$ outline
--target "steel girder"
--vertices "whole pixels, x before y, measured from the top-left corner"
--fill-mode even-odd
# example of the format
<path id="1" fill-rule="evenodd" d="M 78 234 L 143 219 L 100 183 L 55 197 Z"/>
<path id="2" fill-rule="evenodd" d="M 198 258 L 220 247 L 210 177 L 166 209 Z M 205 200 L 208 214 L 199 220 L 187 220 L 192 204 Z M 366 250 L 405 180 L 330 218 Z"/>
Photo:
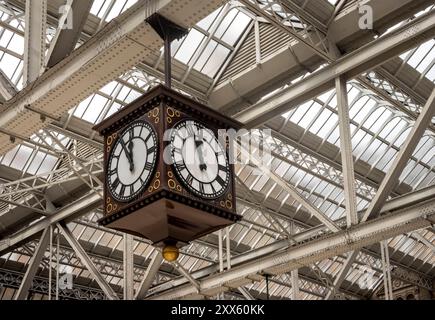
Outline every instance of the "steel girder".
<path id="1" fill-rule="evenodd" d="M 359 49 L 340 58 L 336 63 L 329 65 L 304 79 L 292 85 L 287 89 L 281 90 L 260 102 L 241 112 L 236 115 L 237 119 L 245 124 L 249 127 L 255 127 L 274 117 L 282 114 L 294 107 L 312 98 L 333 88 L 336 76 L 342 76 L 348 80 L 353 78 L 368 70 L 375 68 L 387 60 L 390 59 L 435 35 L 435 11 L 429 11 L 428 13 L 413 20 L 409 23 L 393 32 L 373 41 Z"/>
<path id="2" fill-rule="evenodd" d="M 29 238 L 36 236 L 49 226 L 65 220 L 68 221 L 76 217 L 89 212 L 97 208 L 101 205 L 101 199 L 99 195 L 92 192 L 73 203 L 64 207 L 56 212 L 42 219 L 19 232 L 5 239 L 0 241 L 0 255 L 2 255 L 5 251 L 22 243 L 23 242 L 27 242 Z"/>
<path id="3" fill-rule="evenodd" d="M 234 112 L 241 111 L 254 101 L 258 100 L 263 96 L 299 77 L 307 72 L 313 72 L 325 62 L 325 58 L 313 51 L 310 45 L 302 42 L 294 42 L 282 47 L 273 54 L 263 59 L 258 65 L 247 66 L 246 70 L 218 84 L 210 96 L 210 103 L 214 108 L 226 112 Z M 329 29 L 328 36 L 332 42 L 338 43 L 340 47 L 349 52 L 372 40 L 372 34 L 360 29 L 357 24 L 359 17 L 358 6 L 356 2 L 335 18 Z M 406 17 L 412 10 L 416 11 L 430 5 L 430 1 L 422 1 L 418 3 L 411 0 L 386 0 L 382 1 L 370 0 L 364 4 L 370 5 L 376 13 L 373 24 L 382 31 L 393 25 L 385 21 L 390 21 L 389 17 Z M 314 25 L 307 28 L 315 29 Z M 271 16 L 265 13 L 266 18 Z M 315 30 L 311 33 L 318 34 Z M 272 1 L 260 1 L 264 3 Z"/>
<path id="4" fill-rule="evenodd" d="M 280 253 L 273 254 L 263 257 L 252 262 L 246 262 L 239 266 L 214 276 L 210 276 L 200 281 L 200 293 L 207 295 L 217 290 L 225 291 L 227 287 L 233 287 L 246 282 L 257 281 L 258 273 L 281 274 L 298 268 L 302 265 L 307 265 L 319 260 L 324 259 L 369 245 L 403 233 L 410 229 L 417 229 L 430 225 L 434 222 L 435 206 L 435 200 L 412 208 L 403 209 L 372 221 L 360 224 L 347 230 L 301 245 L 290 248 Z M 172 289 L 168 292 L 156 295 L 151 299 L 175 299 L 197 294 L 195 287 L 187 285 Z"/>
<path id="5" fill-rule="evenodd" d="M 33 279 L 39 267 L 40 262 L 44 256 L 48 244 L 50 240 L 50 232 L 51 232 L 50 228 L 46 228 L 41 236 L 40 242 L 38 244 L 34 254 L 30 260 L 28 267 L 17 292 L 14 298 L 16 300 L 27 300 L 28 292 L 32 284 Z"/>
<path id="6" fill-rule="evenodd" d="M 186 1 L 172 0 L 151 0 L 138 2 L 110 23 L 60 63 L 44 73 L 33 86 L 25 89 L 7 103 L 5 110 L 0 115 L 0 127 L 11 132 L 19 132 L 23 135 L 30 136 L 43 126 L 37 113 L 28 110 L 24 106 L 31 105 L 33 109 L 43 111 L 55 117 L 59 117 L 89 95 L 124 72 L 137 65 L 152 52 L 158 52 L 162 43 L 158 36 L 144 20 L 153 13 L 158 12 L 176 23 L 185 27 L 190 27 L 222 4 L 222 0 L 205 1 L 193 0 Z M 0 154 L 10 149 L 12 145 L 7 136 L 0 136 Z M 196 15 L 190 15 L 193 11 Z"/>
<path id="7" fill-rule="evenodd" d="M 73 51 L 80 37 L 86 21 L 94 1 L 92 0 L 67 0 L 63 14 L 59 21 L 59 25 L 55 35 L 51 43 L 45 59 L 46 65 L 49 69 L 64 59 Z M 68 21 L 70 19 L 73 21 Z"/>
<path id="8" fill-rule="evenodd" d="M 0 102 L 4 102 L 10 100 L 17 92 L 17 90 L 14 85 L 4 73 L 1 69 L 0 72 Z"/>
<path id="9" fill-rule="evenodd" d="M 98 289 L 75 285 L 73 290 L 66 289 L 59 292 L 59 296 L 64 299 L 81 300 L 105 300 L 106 298 L 104 292 Z M 24 275 L 21 273 L 3 269 L 0 269 L 0 285 L 1 285 L 7 288 L 18 289 Z M 32 284 L 29 290 L 30 294 L 47 294 L 49 288 L 49 284 L 48 279 L 42 277 L 36 276 L 33 280 Z M 54 286 L 52 286 L 52 293 L 54 296 L 56 290 Z"/>
<path id="10" fill-rule="evenodd" d="M 80 260 L 82 264 L 84 264 L 92 276 L 96 281 L 107 296 L 109 300 L 118 300 L 119 298 L 111 286 L 107 282 L 98 270 L 83 248 L 78 241 L 73 235 L 66 225 L 62 225 L 61 223 L 57 223 L 57 227 L 59 228 L 60 232 L 65 238 L 73 249 L 76 254 Z"/>
<path id="11" fill-rule="evenodd" d="M 24 62 L 24 86 L 28 85 L 33 82 L 39 77 L 43 70 L 44 59 L 45 55 L 45 50 L 47 14 L 47 0 L 42 0 L 36 1 L 26 0 L 25 21 L 25 39 Z"/>
<path id="12" fill-rule="evenodd" d="M 274 252 L 287 248 L 289 255 L 293 257 L 292 250 L 292 245 L 297 250 L 299 246 L 303 252 L 308 255 L 307 247 L 303 250 L 305 244 L 309 245 L 320 241 L 329 242 L 331 238 L 338 236 L 322 235 L 322 229 L 326 228 L 322 226 L 296 234 L 293 239 L 299 244 L 295 246 L 291 240 L 282 240 L 233 258 L 233 263 L 238 270 L 240 265 L 250 266 L 255 279 L 258 275 L 255 276 L 256 272 L 261 270 L 265 271 L 264 266 L 259 264 L 263 262 L 265 257 L 272 257 Z M 411 194 L 396 198 L 385 205 L 382 212 L 397 212 L 401 210 L 405 212 L 407 207 L 411 207 L 422 202 L 433 200 L 432 196 L 434 187 L 432 187 Z M 173 288 L 183 288 L 186 282 L 184 279 L 177 279 L 150 289 L 150 295 L 158 297 L 168 297 Z M 197 279 L 204 278 L 212 274 L 217 271 L 219 266 L 215 265 L 196 272 L 191 275 Z M 370 226 L 373 222 L 368 222 L 347 231 L 341 231 L 346 235 L 347 241 L 351 239 L 351 230 L 360 228 L 362 226 Z M 421 217 L 425 217 L 424 206 L 419 214 L 418 209 L 412 211 Z M 382 232 L 375 235 L 376 236 L 370 241 L 379 242 L 379 238 L 382 234 Z M 396 213 L 391 213 L 386 220 L 397 218 Z M 432 223 L 424 218 L 419 218 L 424 225 Z M 342 253 L 352 250 L 352 245 L 348 245 L 346 249 Z M 301 265 L 292 260 L 292 268 Z M 232 276 L 236 276 L 234 269 L 224 274 L 232 273 Z M 384 227 L 388 229 L 389 221 L 385 221 Z M 324 258 L 317 257 L 312 259 L 318 261 Z M 159 296 L 163 292 L 168 292 L 168 295 Z M 394 230 L 399 234 L 404 233 L 400 230 Z M 391 235 L 385 235 L 381 237 L 389 238 Z M 333 256 L 339 254 L 335 252 L 330 254 Z M 272 265 L 276 264 L 281 261 L 277 260 Z M 422 226 L 415 226 L 419 230 Z M 381 229 L 383 223 L 380 222 Z M 302 264 L 307 266 L 308 263 Z M 432 210 L 434 204 L 432 202 Z"/>

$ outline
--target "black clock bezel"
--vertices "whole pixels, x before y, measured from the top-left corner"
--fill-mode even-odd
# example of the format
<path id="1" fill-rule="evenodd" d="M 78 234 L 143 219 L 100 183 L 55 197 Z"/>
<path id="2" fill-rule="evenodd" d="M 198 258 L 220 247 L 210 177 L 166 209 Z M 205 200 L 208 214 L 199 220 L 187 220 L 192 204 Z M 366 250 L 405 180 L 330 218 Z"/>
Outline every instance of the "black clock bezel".
<path id="1" fill-rule="evenodd" d="M 185 118 L 174 124 L 174 126 L 170 129 L 174 131 L 170 134 L 170 140 L 169 144 L 171 160 L 172 161 L 171 166 L 177 178 L 190 193 L 191 191 L 194 195 L 207 200 L 213 200 L 221 198 L 228 190 L 231 184 L 231 167 L 229 162 L 228 151 L 226 147 L 222 145 L 213 130 L 209 128 L 202 122 L 192 118 Z M 225 181 L 225 187 L 221 189 L 218 193 L 213 195 L 207 194 L 202 193 L 190 186 L 175 165 L 174 150 L 173 142 L 175 134 L 175 132 L 180 125 L 190 121 L 199 124 L 201 128 L 211 131 L 215 139 L 224 152 L 225 156 L 227 172 L 227 177 Z M 193 175 L 194 179 L 198 181 Z M 189 173 L 191 172 L 187 169 Z"/>
<path id="2" fill-rule="evenodd" d="M 133 201 L 137 199 L 144 191 L 149 184 L 151 180 L 158 165 L 157 161 L 159 156 L 159 140 L 155 129 L 148 121 L 140 119 L 141 120 L 136 120 L 130 123 L 121 130 L 113 144 L 113 146 L 109 152 L 107 156 L 106 173 L 105 171 L 106 186 L 109 193 L 113 199 L 119 202 L 125 203 Z M 130 128 L 136 126 L 137 124 L 141 124 L 149 130 L 155 142 L 155 148 L 156 148 L 152 162 L 152 167 L 149 174 L 147 178 L 143 183 L 141 187 L 133 194 L 125 197 L 121 197 L 112 190 L 112 186 L 109 182 L 111 178 L 108 176 L 113 158 L 113 153 L 116 148 L 116 146 L 119 141 Z"/>

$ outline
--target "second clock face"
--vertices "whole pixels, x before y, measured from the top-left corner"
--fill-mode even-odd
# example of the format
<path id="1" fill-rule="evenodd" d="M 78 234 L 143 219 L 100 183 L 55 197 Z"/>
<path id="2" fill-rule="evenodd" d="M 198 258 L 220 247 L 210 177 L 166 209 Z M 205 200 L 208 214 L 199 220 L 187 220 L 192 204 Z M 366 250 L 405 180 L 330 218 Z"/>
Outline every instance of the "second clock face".
<path id="1" fill-rule="evenodd" d="M 189 120 L 181 122 L 173 128 L 171 139 L 171 155 L 175 172 L 186 188 L 196 195 L 208 199 L 214 199 L 222 196 L 229 186 L 230 180 L 230 169 L 225 150 L 216 138 L 213 132 L 200 123 Z"/>
<path id="2" fill-rule="evenodd" d="M 144 121 L 135 121 L 122 131 L 115 143 L 109 155 L 108 162 L 107 174 L 106 178 L 109 191 L 113 198 L 119 201 L 124 202 L 131 201 L 142 192 L 147 185 L 151 177 L 156 166 L 158 149 L 157 151 L 158 144 L 157 135 L 151 125 Z"/>

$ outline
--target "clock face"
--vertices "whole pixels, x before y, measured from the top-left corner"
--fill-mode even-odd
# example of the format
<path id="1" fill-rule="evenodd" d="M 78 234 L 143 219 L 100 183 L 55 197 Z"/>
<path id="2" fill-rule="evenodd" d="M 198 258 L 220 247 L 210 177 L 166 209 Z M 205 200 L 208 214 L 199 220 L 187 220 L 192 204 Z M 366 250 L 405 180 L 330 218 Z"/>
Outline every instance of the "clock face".
<path id="1" fill-rule="evenodd" d="M 108 189 L 113 198 L 118 201 L 125 202 L 132 200 L 144 190 L 148 183 L 156 166 L 157 161 L 158 145 L 157 136 L 154 129 L 146 121 L 135 121 L 122 131 L 115 143 L 108 157 L 108 164 L 106 178 Z"/>
<path id="2" fill-rule="evenodd" d="M 230 169 L 225 150 L 216 138 L 213 132 L 200 123 L 189 120 L 187 121 L 182 121 L 173 128 L 171 136 L 171 155 L 174 169 L 179 179 L 182 181 L 186 188 L 196 195 L 208 199 L 214 199 L 223 195 L 229 185 L 230 179 Z"/>

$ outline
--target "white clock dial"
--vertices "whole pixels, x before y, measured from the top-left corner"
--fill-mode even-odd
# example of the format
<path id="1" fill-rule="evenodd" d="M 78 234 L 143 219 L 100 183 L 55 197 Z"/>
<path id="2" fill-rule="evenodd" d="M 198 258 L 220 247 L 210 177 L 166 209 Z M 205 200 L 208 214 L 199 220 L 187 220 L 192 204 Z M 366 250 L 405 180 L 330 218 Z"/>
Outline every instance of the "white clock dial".
<path id="1" fill-rule="evenodd" d="M 157 135 L 151 125 L 144 121 L 135 121 L 122 131 L 119 137 L 116 141 L 109 155 L 106 177 L 109 193 L 117 200 L 123 202 L 129 201 L 133 199 L 141 193 L 148 183 L 155 168 L 157 160 L 158 146 Z"/>
<path id="2" fill-rule="evenodd" d="M 230 169 L 225 150 L 216 138 L 213 132 L 200 123 L 191 120 L 181 122 L 173 129 L 171 137 L 171 155 L 175 172 L 186 188 L 198 196 L 205 198 L 212 199 L 222 196 L 229 186 L 230 178 Z"/>

